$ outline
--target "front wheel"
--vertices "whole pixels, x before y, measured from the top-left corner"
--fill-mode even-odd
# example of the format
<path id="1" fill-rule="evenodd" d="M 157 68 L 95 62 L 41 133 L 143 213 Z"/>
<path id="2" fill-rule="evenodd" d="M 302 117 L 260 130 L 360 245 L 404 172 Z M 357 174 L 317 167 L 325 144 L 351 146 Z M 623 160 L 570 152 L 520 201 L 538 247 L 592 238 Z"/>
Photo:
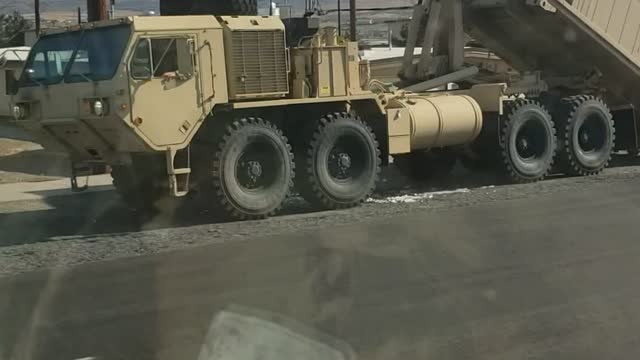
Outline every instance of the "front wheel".
<path id="1" fill-rule="evenodd" d="M 317 124 L 314 131 L 305 147 L 301 148 L 297 160 L 301 169 L 301 174 L 296 180 L 298 188 L 302 196 L 312 204 L 325 209 L 339 209 L 357 206 L 368 198 L 373 192 L 381 170 L 381 162 L 379 145 L 373 132 L 366 124 L 353 114 L 343 112 L 330 114 L 322 118 Z"/>
<path id="2" fill-rule="evenodd" d="M 280 208 L 288 195 L 293 184 L 294 170 L 293 155 L 287 139 L 276 126 L 259 118 L 249 118 L 235 121 L 226 127 L 223 136 L 219 139 L 216 152 L 214 156 L 212 174 L 213 198 L 227 217 L 240 220 L 259 219 L 274 215 Z"/>

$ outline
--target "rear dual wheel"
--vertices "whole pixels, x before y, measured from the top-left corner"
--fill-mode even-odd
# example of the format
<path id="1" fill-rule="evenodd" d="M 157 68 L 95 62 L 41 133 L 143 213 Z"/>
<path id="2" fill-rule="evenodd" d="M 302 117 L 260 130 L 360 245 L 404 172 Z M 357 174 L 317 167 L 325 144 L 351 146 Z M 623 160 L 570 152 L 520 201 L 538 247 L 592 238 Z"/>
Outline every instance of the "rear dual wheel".
<path id="1" fill-rule="evenodd" d="M 501 156 L 502 160 L 501 165 L 502 169 L 509 180 L 519 183 L 528 183 L 542 180 L 548 175 L 552 168 L 557 147 L 557 143 L 554 123 L 550 114 L 540 103 L 530 100 L 516 100 L 507 105 L 506 114 L 502 121 L 500 137 Z"/>
<path id="2" fill-rule="evenodd" d="M 586 176 L 599 174 L 609 165 L 615 145 L 615 131 L 613 117 L 607 106 L 601 99 L 591 96 L 582 95 L 564 99 L 556 116 L 559 127 L 559 149 L 558 158 L 561 170 L 569 175 Z"/>

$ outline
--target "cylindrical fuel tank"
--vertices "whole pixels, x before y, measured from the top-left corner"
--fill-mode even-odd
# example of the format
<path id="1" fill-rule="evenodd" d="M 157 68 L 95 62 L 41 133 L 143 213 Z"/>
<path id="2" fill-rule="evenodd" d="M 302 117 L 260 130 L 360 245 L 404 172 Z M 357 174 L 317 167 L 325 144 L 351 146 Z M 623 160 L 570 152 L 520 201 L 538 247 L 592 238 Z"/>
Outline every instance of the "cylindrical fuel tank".
<path id="1" fill-rule="evenodd" d="M 409 110 L 411 121 L 411 151 L 449 146 L 469 144 L 475 140 L 482 130 L 483 120 L 482 110 L 479 105 L 473 98 L 464 95 L 438 96 L 428 96 L 412 95 L 407 97 L 392 99 L 389 108 L 404 108 Z"/>

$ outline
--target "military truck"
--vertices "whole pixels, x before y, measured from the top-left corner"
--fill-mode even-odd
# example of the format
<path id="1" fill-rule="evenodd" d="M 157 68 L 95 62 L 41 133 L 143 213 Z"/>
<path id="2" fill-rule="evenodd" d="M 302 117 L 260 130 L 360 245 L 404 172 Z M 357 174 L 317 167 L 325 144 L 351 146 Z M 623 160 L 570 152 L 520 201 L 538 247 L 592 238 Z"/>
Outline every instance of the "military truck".
<path id="1" fill-rule="evenodd" d="M 357 43 L 339 41 L 334 28 L 326 28 L 288 48 L 281 19 L 263 16 L 196 16 L 134 17 L 82 25 L 45 33 L 32 49 L 12 103 L 16 122 L 36 136 L 46 148 L 68 151 L 74 163 L 73 188 L 79 188 L 76 180 L 93 161 L 110 164 L 115 187 L 133 207 L 147 207 L 166 195 L 207 200 L 210 205 L 232 219 L 261 219 L 275 214 L 293 190 L 321 209 L 338 209 L 357 206 L 373 193 L 382 167 L 394 163 L 419 179 L 434 176 L 463 156 L 488 163 L 512 182 L 530 182 L 544 179 L 552 170 L 559 141 L 569 141 L 586 174 L 596 173 L 606 166 L 614 147 L 612 114 L 600 97 L 576 97 L 566 114 L 579 131 L 569 139 L 556 135 L 556 121 L 539 94 L 510 96 L 506 84 L 474 84 L 468 80 L 478 69 L 461 67 L 464 54 L 459 47 L 462 1 L 441 2 L 435 1 L 418 9 L 428 16 L 425 42 L 439 37 L 435 29 L 453 28 L 450 41 L 439 41 L 433 52 L 424 52 L 420 64 L 409 64 L 414 78 L 424 81 L 399 90 L 370 78 L 368 64 L 359 59 Z M 427 91 L 453 82 L 459 82 L 459 90 Z M 444 18 L 447 26 L 432 26 Z M 431 5 L 444 7 L 435 13 Z"/>

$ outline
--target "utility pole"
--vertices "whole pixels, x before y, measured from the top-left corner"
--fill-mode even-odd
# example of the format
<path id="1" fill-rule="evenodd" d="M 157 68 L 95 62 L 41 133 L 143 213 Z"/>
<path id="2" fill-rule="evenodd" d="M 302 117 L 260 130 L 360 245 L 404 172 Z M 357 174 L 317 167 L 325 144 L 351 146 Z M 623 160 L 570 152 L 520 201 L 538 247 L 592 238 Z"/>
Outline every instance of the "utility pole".
<path id="1" fill-rule="evenodd" d="M 81 7 L 78 7 L 77 10 L 77 20 L 78 24 L 81 24 L 82 22 L 82 12 Z"/>
<path id="2" fill-rule="evenodd" d="M 104 20 L 108 20 L 107 0 L 87 0 L 87 21 L 92 22 Z"/>
<path id="3" fill-rule="evenodd" d="M 41 26 L 40 7 L 40 0 L 35 0 L 34 4 L 35 22 L 35 26 L 36 36 L 39 36 L 41 30 Z"/>
<path id="4" fill-rule="evenodd" d="M 337 6 L 338 18 L 338 26 L 337 24 L 338 34 L 340 36 L 342 36 L 342 11 L 341 4 L 342 0 L 338 0 Z"/>
<path id="5" fill-rule="evenodd" d="M 357 34 L 356 17 L 357 9 L 356 0 L 350 0 L 350 33 L 351 41 L 357 41 Z"/>

